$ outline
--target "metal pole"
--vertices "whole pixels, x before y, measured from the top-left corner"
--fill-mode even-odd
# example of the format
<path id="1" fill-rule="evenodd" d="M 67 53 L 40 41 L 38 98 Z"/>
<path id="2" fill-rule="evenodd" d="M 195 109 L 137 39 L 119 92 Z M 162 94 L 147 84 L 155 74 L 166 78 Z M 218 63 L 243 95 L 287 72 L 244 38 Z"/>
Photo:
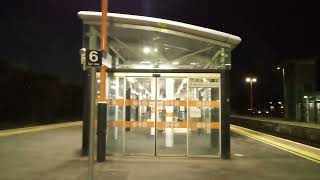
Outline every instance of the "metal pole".
<path id="1" fill-rule="evenodd" d="M 107 45 L 107 15 L 108 1 L 106 0 L 101 0 L 101 9 L 102 13 L 101 22 L 101 51 L 102 49 L 105 54 L 105 52 Z M 105 101 L 106 95 L 106 75 L 107 77 L 106 66 L 104 65 L 102 65 L 100 69 L 100 95 L 99 102 L 104 101 Z"/>
<path id="2" fill-rule="evenodd" d="M 97 161 L 99 162 L 103 162 L 105 161 L 106 151 L 106 144 L 107 114 L 106 92 L 107 80 L 106 82 L 107 74 L 106 67 L 107 66 L 103 65 L 100 68 L 100 92 L 98 108 L 98 118 L 97 149 Z M 107 55 L 105 49 L 106 51 L 107 43 L 107 9 L 108 1 L 106 0 L 101 0 L 101 9 L 102 13 L 101 22 L 101 48 L 104 54 L 103 56 L 105 57 Z"/>
<path id="3" fill-rule="evenodd" d="M 88 170 L 88 180 L 94 180 L 94 152 L 95 130 L 94 125 L 95 121 L 96 107 L 96 72 L 95 67 L 91 67 L 90 69 L 89 67 L 90 75 L 90 111 L 89 133 L 89 154 L 88 161 L 89 165 Z"/>
<path id="4" fill-rule="evenodd" d="M 251 112 L 253 109 L 253 101 L 252 88 L 252 79 L 250 82 L 250 104 Z"/>

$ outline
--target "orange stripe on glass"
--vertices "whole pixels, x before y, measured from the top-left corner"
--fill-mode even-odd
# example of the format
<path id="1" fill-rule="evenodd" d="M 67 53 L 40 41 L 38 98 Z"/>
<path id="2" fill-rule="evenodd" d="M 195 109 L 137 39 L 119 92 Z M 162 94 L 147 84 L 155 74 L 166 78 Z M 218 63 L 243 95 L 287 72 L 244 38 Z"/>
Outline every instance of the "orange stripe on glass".
<path id="1" fill-rule="evenodd" d="M 111 127 L 126 128 L 154 128 L 154 122 L 146 121 L 114 121 L 111 123 Z M 192 129 L 199 129 L 203 128 L 208 129 L 219 129 L 220 124 L 217 122 L 210 123 L 200 122 L 191 122 L 193 123 L 189 123 L 189 128 Z M 163 122 L 157 122 L 157 128 L 187 128 L 188 126 L 187 122 L 167 122 L 161 121 Z"/>
<path id="2" fill-rule="evenodd" d="M 190 101 L 184 100 L 170 100 L 160 101 L 161 100 L 157 101 L 157 105 L 160 107 L 161 106 L 187 106 L 187 103 L 189 103 L 189 107 L 198 107 L 219 108 L 220 106 L 220 102 L 219 100 L 213 101 L 207 101 L 189 100 Z M 144 99 L 146 100 L 124 99 L 107 99 L 108 104 L 111 105 L 116 105 L 123 106 L 125 101 L 125 106 L 154 106 L 155 104 L 155 100 L 150 100 Z"/>

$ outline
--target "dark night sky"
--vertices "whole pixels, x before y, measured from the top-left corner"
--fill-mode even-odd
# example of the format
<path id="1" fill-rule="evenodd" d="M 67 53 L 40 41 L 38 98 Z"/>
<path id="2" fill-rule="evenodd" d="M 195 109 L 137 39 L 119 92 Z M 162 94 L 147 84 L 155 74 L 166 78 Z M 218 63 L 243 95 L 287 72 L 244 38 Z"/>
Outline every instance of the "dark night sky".
<path id="1" fill-rule="evenodd" d="M 174 0 L 167 1 L 161 0 L 109 0 L 109 11 L 114 12 L 150 16 L 185 22 L 237 35 L 242 38 L 242 42 L 233 52 L 231 79 L 232 83 L 232 99 L 240 102 L 248 100 L 248 88 L 244 84 L 242 78 L 247 74 L 254 74 L 258 76 L 259 82 L 256 87 L 256 95 L 261 102 L 273 96 L 281 96 L 281 74 L 275 70 L 275 65 L 290 58 L 315 56 L 320 54 L 319 6 L 313 1 L 281 1 L 277 0 L 259 1 L 248 0 L 236 1 L 225 0 L 221 1 L 205 0 L 190 1 Z M 6 61 L 25 64 L 37 72 L 46 72 L 63 78 L 68 81 L 80 82 L 80 69 L 78 51 L 81 46 L 81 22 L 76 15 L 79 10 L 91 10 L 100 11 L 100 0 L 30 0 L 26 1 L 10 0 L 1 3 L 1 26 L 0 61 Z"/>

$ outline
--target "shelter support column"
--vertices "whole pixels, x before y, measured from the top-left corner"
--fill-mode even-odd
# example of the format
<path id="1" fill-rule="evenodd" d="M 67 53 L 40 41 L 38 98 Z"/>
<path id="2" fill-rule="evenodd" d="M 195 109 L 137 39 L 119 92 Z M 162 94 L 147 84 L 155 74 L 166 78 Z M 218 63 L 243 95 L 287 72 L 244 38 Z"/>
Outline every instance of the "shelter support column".
<path id="1" fill-rule="evenodd" d="M 229 72 L 230 71 L 226 70 L 221 73 L 221 121 L 221 158 L 224 159 L 230 159 L 230 111 L 230 81 Z"/>

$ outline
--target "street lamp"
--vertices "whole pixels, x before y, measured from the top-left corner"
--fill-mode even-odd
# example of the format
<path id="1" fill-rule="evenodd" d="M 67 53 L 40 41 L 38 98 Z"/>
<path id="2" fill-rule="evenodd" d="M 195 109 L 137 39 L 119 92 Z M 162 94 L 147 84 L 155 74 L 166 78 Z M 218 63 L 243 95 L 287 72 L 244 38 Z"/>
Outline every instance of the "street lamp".
<path id="1" fill-rule="evenodd" d="M 282 83 L 283 97 L 283 101 L 285 105 L 285 106 L 286 108 L 287 107 L 286 102 L 286 95 L 287 91 L 286 93 L 285 77 L 285 68 L 283 67 L 278 66 L 277 69 L 279 72 L 281 69 L 282 73 Z M 287 109 L 285 108 L 284 111 L 284 118 L 287 118 Z"/>
<path id="2" fill-rule="evenodd" d="M 257 78 L 255 77 L 246 77 L 246 80 L 245 78 L 246 83 L 250 83 L 250 108 L 252 112 L 253 108 L 253 96 L 252 93 L 253 95 L 252 90 L 253 83 L 256 83 L 257 82 Z"/>

